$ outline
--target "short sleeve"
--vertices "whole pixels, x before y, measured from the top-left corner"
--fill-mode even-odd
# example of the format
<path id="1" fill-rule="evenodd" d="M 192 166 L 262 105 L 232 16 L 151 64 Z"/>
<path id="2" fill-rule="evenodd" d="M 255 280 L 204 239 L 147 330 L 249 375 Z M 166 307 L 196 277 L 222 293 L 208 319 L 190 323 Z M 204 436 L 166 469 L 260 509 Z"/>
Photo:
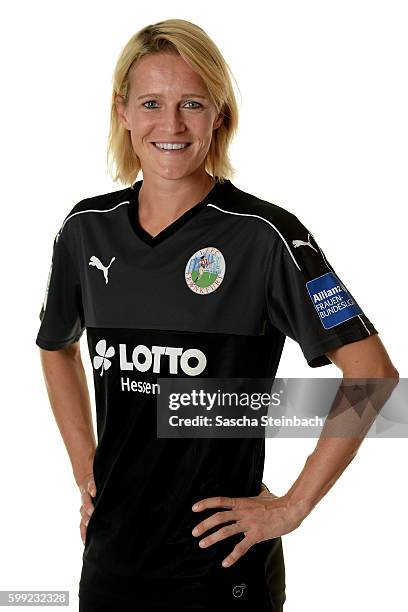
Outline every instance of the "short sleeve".
<path id="1" fill-rule="evenodd" d="M 45 294 L 39 317 L 40 317 L 41 323 L 36 340 L 36 344 L 43 349 L 54 350 L 63 348 L 79 340 L 85 328 L 81 291 L 81 286 L 74 260 L 65 238 L 65 232 L 57 234 L 54 240 L 52 256 Z"/>
<path id="2" fill-rule="evenodd" d="M 290 213 L 283 232 L 277 231 L 277 238 L 271 251 L 267 269 L 265 293 L 266 297 L 268 317 L 273 326 L 298 343 L 310 367 L 317 367 L 333 363 L 324 355 L 328 351 L 377 333 L 376 329 L 328 261 L 313 235 L 299 220 L 296 216 Z"/>

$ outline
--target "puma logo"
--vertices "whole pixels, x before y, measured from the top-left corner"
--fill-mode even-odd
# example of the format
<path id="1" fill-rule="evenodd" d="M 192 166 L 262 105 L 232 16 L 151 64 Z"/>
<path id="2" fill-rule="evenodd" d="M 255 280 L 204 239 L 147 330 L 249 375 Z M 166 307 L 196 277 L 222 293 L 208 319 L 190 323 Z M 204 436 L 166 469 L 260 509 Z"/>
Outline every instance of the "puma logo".
<path id="1" fill-rule="evenodd" d="M 247 585 L 245 583 L 241 583 L 243 584 L 235 585 L 233 588 L 232 593 L 235 598 L 241 598 L 244 593 L 244 589 L 245 589 Z"/>
<path id="2" fill-rule="evenodd" d="M 95 256 L 91 256 L 89 263 L 90 266 L 94 266 L 98 269 L 103 271 L 103 274 L 105 279 L 105 283 L 108 284 L 108 271 L 111 265 L 116 258 L 114 257 L 113 256 L 109 264 L 105 267 L 100 260 L 100 259 Z"/>
<path id="3" fill-rule="evenodd" d="M 308 233 L 308 240 L 307 242 L 300 240 L 292 240 L 292 243 L 295 248 L 296 248 L 303 245 L 311 246 L 310 247 L 317 252 L 317 250 L 315 247 L 314 248 L 310 242 L 310 233 Z"/>

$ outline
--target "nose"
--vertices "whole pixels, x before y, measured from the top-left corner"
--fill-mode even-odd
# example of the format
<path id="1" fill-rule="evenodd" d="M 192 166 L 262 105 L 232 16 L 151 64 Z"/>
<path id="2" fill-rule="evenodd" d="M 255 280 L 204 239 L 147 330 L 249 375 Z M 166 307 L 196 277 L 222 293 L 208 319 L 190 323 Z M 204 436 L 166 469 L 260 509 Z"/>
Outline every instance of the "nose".
<path id="1" fill-rule="evenodd" d="M 178 106 L 173 106 L 169 105 L 161 114 L 161 119 L 162 129 L 163 133 L 168 133 L 169 135 L 179 133 L 185 131 L 185 121 L 182 115 L 182 113 Z"/>

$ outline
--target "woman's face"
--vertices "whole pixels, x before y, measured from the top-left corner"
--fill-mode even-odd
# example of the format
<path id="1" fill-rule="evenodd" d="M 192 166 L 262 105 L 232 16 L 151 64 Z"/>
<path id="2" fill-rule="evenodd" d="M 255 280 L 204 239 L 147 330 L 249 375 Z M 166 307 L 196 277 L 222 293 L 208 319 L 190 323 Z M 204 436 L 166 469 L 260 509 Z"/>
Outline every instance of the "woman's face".
<path id="1" fill-rule="evenodd" d="M 217 116 L 216 108 L 210 100 L 204 81 L 179 55 L 168 53 L 160 53 L 144 56 L 130 71 L 130 87 L 128 103 L 124 105 L 122 98 L 117 95 L 116 106 L 119 117 L 125 128 L 129 130 L 133 147 L 140 160 L 144 176 L 153 173 L 169 179 L 177 179 L 191 174 L 199 170 L 204 172 L 204 161 L 210 146 L 214 129 L 221 126 L 223 115 Z M 190 143 L 186 148 L 172 151 L 159 149 L 154 143 Z"/>

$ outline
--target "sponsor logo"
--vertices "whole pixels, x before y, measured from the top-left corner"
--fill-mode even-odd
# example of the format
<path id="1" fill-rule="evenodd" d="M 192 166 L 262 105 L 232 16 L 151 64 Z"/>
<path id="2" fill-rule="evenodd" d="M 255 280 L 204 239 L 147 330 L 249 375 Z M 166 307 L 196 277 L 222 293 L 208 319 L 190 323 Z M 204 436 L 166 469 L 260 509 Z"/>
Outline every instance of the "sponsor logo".
<path id="1" fill-rule="evenodd" d="M 361 309 L 352 296 L 332 271 L 323 275 L 311 280 L 306 283 L 307 290 L 321 322 L 325 329 L 329 329 L 363 313 Z"/>
<path id="2" fill-rule="evenodd" d="M 96 354 L 93 359 L 93 365 L 96 370 L 100 369 L 100 376 L 102 376 L 104 372 L 109 369 L 112 363 L 109 359 L 114 356 L 116 350 L 112 346 L 107 349 L 107 344 L 105 339 L 100 339 L 97 344 L 95 348 Z"/>
<path id="3" fill-rule="evenodd" d="M 233 586 L 232 593 L 235 598 L 240 598 L 242 597 L 244 593 L 244 589 L 246 588 L 246 584 L 243 583 L 241 584 Z"/>
<path id="4" fill-rule="evenodd" d="M 307 241 L 299 240 L 301 239 L 292 240 L 292 245 L 293 243 L 294 248 L 296 248 L 300 246 L 308 246 L 314 250 L 314 251 L 318 252 L 316 248 L 312 246 L 312 245 L 310 242 L 310 233 L 308 233 L 308 237 Z"/>
<path id="5" fill-rule="evenodd" d="M 93 266 L 102 271 L 105 279 L 105 284 L 108 284 L 108 272 L 111 265 L 115 260 L 117 258 L 113 257 L 112 256 L 110 263 L 106 266 L 104 266 L 99 258 L 95 256 L 90 256 L 89 266 Z"/>
<path id="6" fill-rule="evenodd" d="M 224 258 L 220 250 L 214 247 L 205 247 L 195 252 L 188 260 L 185 270 L 185 279 L 188 287 L 194 292 L 201 295 L 205 295 L 211 293 L 217 289 L 224 279 L 226 266 Z"/>
<path id="7" fill-rule="evenodd" d="M 185 374 L 189 376 L 197 376 L 203 372 L 207 363 L 206 355 L 199 349 L 192 348 L 184 350 L 182 347 L 153 346 L 150 348 L 144 345 L 140 344 L 134 347 L 132 351 L 128 353 L 128 349 L 126 343 L 119 343 L 117 353 L 113 346 L 107 347 L 107 343 L 105 339 L 101 339 L 97 343 L 95 347 L 96 354 L 93 359 L 93 365 L 96 371 L 100 369 L 100 377 L 112 366 L 111 358 L 116 354 L 119 358 L 119 368 L 123 371 L 129 371 L 136 370 L 140 372 L 146 372 L 150 370 L 154 373 L 160 374 L 162 367 L 171 374 L 179 374 L 180 370 Z"/>

